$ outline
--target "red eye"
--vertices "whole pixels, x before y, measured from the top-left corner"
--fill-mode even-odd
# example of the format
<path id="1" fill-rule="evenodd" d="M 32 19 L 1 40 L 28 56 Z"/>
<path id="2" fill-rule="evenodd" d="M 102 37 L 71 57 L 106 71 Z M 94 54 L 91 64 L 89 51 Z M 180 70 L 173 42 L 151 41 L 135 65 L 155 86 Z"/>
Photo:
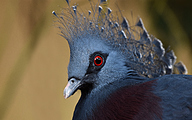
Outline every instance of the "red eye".
<path id="1" fill-rule="evenodd" d="M 103 58 L 100 56 L 96 56 L 94 59 L 94 64 L 97 66 L 101 66 L 103 63 Z"/>

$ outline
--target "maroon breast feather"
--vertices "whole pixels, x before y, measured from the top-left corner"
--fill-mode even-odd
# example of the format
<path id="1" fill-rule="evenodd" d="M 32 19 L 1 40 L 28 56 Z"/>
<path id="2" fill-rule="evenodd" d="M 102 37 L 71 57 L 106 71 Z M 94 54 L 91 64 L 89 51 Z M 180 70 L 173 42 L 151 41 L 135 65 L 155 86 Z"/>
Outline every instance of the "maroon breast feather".
<path id="1" fill-rule="evenodd" d="M 147 82 L 137 85 L 124 87 L 119 89 L 114 93 L 110 95 L 106 101 L 105 101 L 99 106 L 98 107 L 94 113 L 93 111 L 93 115 L 91 119 L 92 120 L 154 120 L 158 119 L 161 120 L 162 118 L 162 111 L 160 105 L 160 103 L 161 99 L 152 92 L 153 90 L 152 86 L 155 86 L 156 80 L 154 80 L 152 81 Z"/>

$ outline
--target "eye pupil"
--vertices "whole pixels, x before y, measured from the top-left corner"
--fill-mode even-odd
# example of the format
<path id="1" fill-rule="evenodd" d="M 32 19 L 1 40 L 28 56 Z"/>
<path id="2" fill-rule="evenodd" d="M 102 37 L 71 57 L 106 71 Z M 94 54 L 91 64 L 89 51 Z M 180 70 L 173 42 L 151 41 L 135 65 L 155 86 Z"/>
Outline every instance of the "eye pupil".
<path id="1" fill-rule="evenodd" d="M 99 58 L 98 58 L 94 61 L 96 61 L 96 64 L 100 64 L 101 63 L 101 59 Z"/>
<path id="2" fill-rule="evenodd" d="M 101 66 L 103 63 L 103 58 L 100 56 L 96 56 L 94 59 L 94 64 L 97 66 Z"/>

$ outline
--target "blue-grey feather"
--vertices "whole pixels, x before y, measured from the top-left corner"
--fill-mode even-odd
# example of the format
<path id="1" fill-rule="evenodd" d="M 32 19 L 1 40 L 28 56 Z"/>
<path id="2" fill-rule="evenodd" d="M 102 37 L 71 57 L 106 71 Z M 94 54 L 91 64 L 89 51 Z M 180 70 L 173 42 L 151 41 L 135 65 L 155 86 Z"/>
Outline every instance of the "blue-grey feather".
<path id="1" fill-rule="evenodd" d="M 102 10 L 102 7 L 100 5 L 98 11 L 99 11 L 99 15 L 100 14 Z"/>
<path id="2" fill-rule="evenodd" d="M 88 11 L 89 15 L 91 15 L 91 11 L 90 10 Z"/>
<path id="3" fill-rule="evenodd" d="M 90 35 L 99 37 L 94 40 L 102 39 L 104 43 L 108 43 L 106 44 L 117 50 L 123 54 L 127 57 L 127 63 L 130 63 L 131 68 L 135 70 L 139 75 L 143 76 L 150 76 L 152 77 L 161 76 L 165 74 L 171 74 L 173 73 L 175 61 L 176 59 L 174 54 L 164 50 L 163 46 L 160 40 L 156 39 L 154 36 L 150 35 L 145 28 L 141 18 L 140 17 L 138 21 L 135 26 L 130 28 L 128 23 L 126 19 L 122 16 L 122 22 L 119 23 L 119 18 L 111 17 L 108 15 L 110 12 L 110 16 L 112 16 L 111 10 L 107 11 L 108 13 L 106 14 L 101 13 L 103 7 L 99 6 L 96 6 L 95 12 L 92 8 L 93 15 L 89 10 L 88 15 L 84 14 L 84 15 L 80 14 L 77 10 L 75 6 L 71 8 L 67 8 L 59 15 L 54 12 L 52 13 L 58 18 L 58 22 L 61 23 L 60 29 L 62 34 L 62 36 L 66 38 L 70 46 L 76 42 L 77 38 L 83 38 L 77 40 L 83 42 L 84 42 L 84 38 L 82 36 Z M 138 63 L 141 66 L 137 67 Z M 137 30 L 139 26 L 140 30 Z M 184 71 L 179 73 L 185 73 Z M 81 48 L 84 45 L 82 44 Z M 74 10 L 75 7 L 75 12 Z"/>
<path id="4" fill-rule="evenodd" d="M 174 65 L 177 69 L 180 75 L 181 74 L 187 74 L 187 70 L 185 65 L 181 62 L 179 62 Z"/>
<path id="5" fill-rule="evenodd" d="M 140 41 L 143 42 L 143 43 L 148 45 L 151 44 L 151 39 L 147 31 L 145 30 L 147 29 L 144 29 L 143 34 L 142 33 Z"/>
<path id="6" fill-rule="evenodd" d="M 69 6 L 69 0 L 66 0 L 66 1 Z"/>
<path id="7" fill-rule="evenodd" d="M 107 0 L 100 0 L 100 3 L 107 2 Z"/>
<path id="8" fill-rule="evenodd" d="M 108 14 L 109 15 L 112 11 L 110 8 L 107 8 Z"/>
<path id="9" fill-rule="evenodd" d="M 144 28 L 144 26 L 143 22 L 141 18 L 139 18 L 138 23 L 137 21 L 136 26 L 138 26 L 142 28 Z"/>
<path id="10" fill-rule="evenodd" d="M 159 78 L 158 78 L 156 87 L 155 85 L 154 88 L 154 93 L 162 99 L 161 104 L 163 111 L 163 120 L 191 120 L 192 118 L 192 80 L 192 76 L 186 75 L 166 75 Z"/>
<path id="11" fill-rule="evenodd" d="M 165 54 L 165 50 L 164 49 L 161 41 L 156 38 L 155 38 L 153 42 L 153 43 L 155 46 L 153 49 L 159 58 L 160 58 Z"/>
<path id="12" fill-rule="evenodd" d="M 118 22 L 115 22 L 114 27 L 119 27 L 119 26 Z"/>
<path id="13" fill-rule="evenodd" d="M 122 30 L 121 29 L 121 33 L 123 37 L 123 38 L 127 39 L 127 37 L 124 31 Z"/>
<path id="14" fill-rule="evenodd" d="M 122 27 L 129 31 L 131 30 L 129 30 L 129 26 L 128 22 L 124 16 L 123 20 L 122 24 L 121 22 Z"/>

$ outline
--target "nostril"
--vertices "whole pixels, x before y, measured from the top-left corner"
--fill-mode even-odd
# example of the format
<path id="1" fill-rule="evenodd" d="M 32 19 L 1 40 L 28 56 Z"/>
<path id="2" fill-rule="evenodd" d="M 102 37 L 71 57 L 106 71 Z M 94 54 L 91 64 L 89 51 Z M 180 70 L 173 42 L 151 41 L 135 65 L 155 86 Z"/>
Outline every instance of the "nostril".
<path id="1" fill-rule="evenodd" d="M 73 83 L 76 81 L 72 80 L 70 81 Z"/>
<path id="2" fill-rule="evenodd" d="M 74 84 L 78 83 L 79 80 L 80 82 L 80 79 L 74 77 L 70 77 L 68 81 L 70 84 Z"/>

